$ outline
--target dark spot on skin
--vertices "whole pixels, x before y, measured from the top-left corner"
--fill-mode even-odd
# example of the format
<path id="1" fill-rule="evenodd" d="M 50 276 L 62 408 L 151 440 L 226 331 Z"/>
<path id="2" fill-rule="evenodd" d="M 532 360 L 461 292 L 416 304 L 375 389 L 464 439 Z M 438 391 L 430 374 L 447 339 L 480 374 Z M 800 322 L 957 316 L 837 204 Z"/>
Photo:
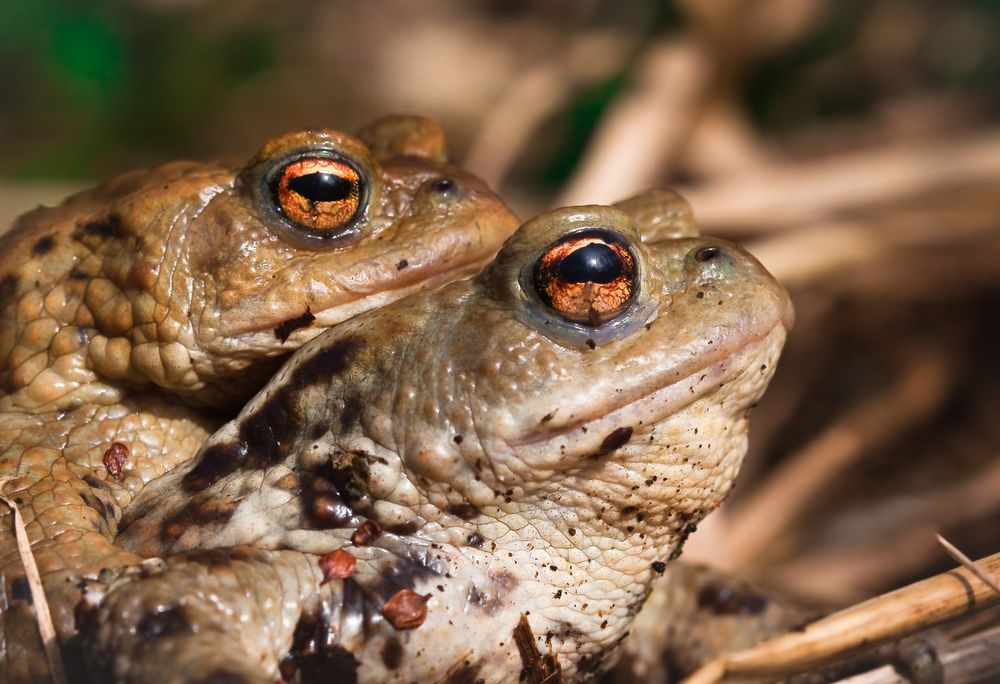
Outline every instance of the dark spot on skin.
<path id="1" fill-rule="evenodd" d="M 521 658 L 522 663 L 521 680 L 533 684 L 549 684 L 562 682 L 561 667 L 555 654 L 551 652 L 543 655 L 538 650 L 533 633 L 524 613 L 522 613 L 518 623 L 513 632 L 513 638 Z"/>
<path id="2" fill-rule="evenodd" d="M 144 640 L 184 633 L 192 633 L 193 629 L 183 606 L 174 606 L 158 612 L 146 614 L 137 625 L 137 634 Z"/>
<path id="3" fill-rule="evenodd" d="M 42 256 L 48 253 L 53 249 L 55 244 L 53 236 L 49 235 L 40 238 L 35 242 L 32 248 L 32 253 L 37 256 Z"/>
<path id="4" fill-rule="evenodd" d="M 582 657 L 578 667 L 581 672 L 594 673 L 599 670 L 607 654 L 603 652 L 588 654 Z"/>
<path id="5" fill-rule="evenodd" d="M 315 317 L 307 306 L 305 312 L 298 316 L 284 321 L 274 328 L 275 336 L 283 343 L 287 340 L 291 333 L 300 328 L 309 326 L 315 319 Z"/>
<path id="6" fill-rule="evenodd" d="M 455 444 L 460 444 L 462 443 L 464 439 L 462 435 L 456 435 L 452 438 Z"/>
<path id="7" fill-rule="evenodd" d="M 138 240 L 139 237 L 124 227 L 119 217 L 115 215 L 110 215 L 103 220 L 88 222 L 77 228 L 72 235 L 72 239 L 82 243 L 87 237 L 98 238 L 98 242 L 104 242 L 111 239 L 120 240 L 132 237 Z"/>
<path id="8" fill-rule="evenodd" d="M 406 521 L 408 522 L 391 525 L 384 528 L 384 532 L 400 536 L 408 536 L 414 534 L 420 527 L 416 521 Z"/>
<path id="9" fill-rule="evenodd" d="M 212 445 L 202 454 L 194 468 L 185 475 L 182 482 L 186 492 L 201 491 L 239 469 L 262 469 L 283 461 L 292 442 L 302 431 L 303 416 L 299 404 L 299 396 L 303 389 L 320 380 L 325 382 L 331 376 L 342 373 L 349 367 L 361 345 L 355 338 L 339 339 L 328 348 L 316 352 L 292 371 L 286 383 L 271 396 L 253 413 L 239 422 L 239 437 L 235 442 Z M 345 404 L 345 414 L 350 412 Z"/>
<path id="10" fill-rule="evenodd" d="M 409 266 L 408 262 L 406 259 L 402 259 L 397 263 L 396 267 L 397 271 L 399 271 L 403 270 Z"/>
<path id="11" fill-rule="evenodd" d="M 550 421 L 551 421 L 555 414 L 555 411 L 547 413 L 545 416 L 544 415 L 540 421 L 540 423 L 546 423 Z"/>
<path id="12" fill-rule="evenodd" d="M 328 348 L 316 353 L 296 368 L 289 380 L 289 385 L 298 388 L 307 386 L 312 383 L 318 378 L 327 378 L 347 370 L 362 346 L 360 340 L 348 337 L 338 340 Z"/>
<path id="13" fill-rule="evenodd" d="M 231 518 L 236 509 L 236 502 L 226 499 L 207 498 L 199 502 L 192 502 L 187 505 L 193 520 L 199 523 L 205 524 L 210 523 L 225 523 Z"/>
<path id="14" fill-rule="evenodd" d="M 335 628 L 331 627 L 325 615 L 319 613 L 314 615 L 303 615 L 296 626 L 291 648 L 280 665 L 281 676 L 287 681 L 295 680 L 304 684 L 318 684 L 322 682 L 330 682 L 338 684 L 358 684 L 358 660 L 342 646 L 337 643 L 337 634 Z"/>
<path id="15" fill-rule="evenodd" d="M 234 548 L 200 549 L 185 552 L 178 555 L 193 562 L 213 568 L 229 568 L 234 563 L 267 563 L 266 552 L 248 547 Z"/>
<path id="16" fill-rule="evenodd" d="M 444 680 L 445 684 L 482 684 L 485 680 L 477 678 L 481 667 L 481 663 L 470 663 L 465 660 L 458 669 L 448 673 L 446 679 Z"/>
<path id="17" fill-rule="evenodd" d="M 103 456 L 103 462 L 109 474 L 116 479 L 120 479 L 124 465 L 128 462 L 130 452 L 128 448 L 125 444 L 116 441 L 111 444 L 105 452 Z"/>
<path id="18" fill-rule="evenodd" d="M 205 677 L 197 680 L 192 680 L 192 684 L 247 684 L 247 680 L 243 675 L 224 669 L 218 669 Z"/>
<path id="19" fill-rule="evenodd" d="M 629 426 L 617 428 L 607 435 L 602 442 L 597 452 L 591 455 L 590 458 L 600 458 L 614 451 L 624 445 L 631 437 L 633 433 L 633 428 Z"/>
<path id="20" fill-rule="evenodd" d="M 227 475 L 237 471 L 247 457 L 248 446 L 244 443 L 222 443 L 212 445 L 202 453 L 198 463 L 182 478 L 182 484 L 186 492 L 190 493 L 204 490 Z"/>
<path id="21" fill-rule="evenodd" d="M 698 299 L 703 299 L 705 295 L 706 294 L 702 291 L 698 291 L 700 292 L 697 292 L 696 297 Z"/>
<path id="22" fill-rule="evenodd" d="M 195 525 L 224 524 L 231 518 L 236 509 L 236 502 L 227 499 L 208 497 L 190 501 L 179 511 L 165 520 L 160 530 L 160 536 L 163 541 L 169 543 L 177 540 L 186 530 Z"/>
<path id="23" fill-rule="evenodd" d="M 351 542 L 354 546 L 359 547 L 371 546 L 378 538 L 382 533 L 381 527 L 377 521 L 373 519 L 369 519 L 364 521 L 360 527 L 351 535 Z"/>
<path id="24" fill-rule="evenodd" d="M 89 474 L 87 474 L 82 478 L 85 483 L 92 488 L 108 493 L 112 493 L 112 487 L 105 482 Z"/>
<path id="25" fill-rule="evenodd" d="M 669 559 L 673 560 L 677 558 L 681 555 L 687 539 L 697 528 L 696 524 L 692 522 L 687 522 L 680 531 L 678 543 L 674 550 L 671 554 Z"/>
<path id="26" fill-rule="evenodd" d="M 404 654 L 404 649 L 399 639 L 395 637 L 390 637 L 383 646 L 381 654 L 383 663 L 387 669 L 392 670 L 398 669 L 402 663 Z"/>
<path id="27" fill-rule="evenodd" d="M 481 512 L 469 502 L 464 502 L 462 503 L 449 505 L 447 509 L 448 512 L 466 521 L 470 520 L 478 516 Z"/>
<path id="28" fill-rule="evenodd" d="M 19 281 L 18 277 L 14 275 L 9 274 L 0 279 L 0 305 L 3 305 L 9 302 L 15 296 Z"/>
<path id="29" fill-rule="evenodd" d="M 736 615 L 747 616 L 758 615 L 766 609 L 768 603 L 767 598 L 744 586 L 723 586 L 709 585 L 702 588 L 698 594 L 698 608 L 706 609 L 717 615 Z"/>
<path id="30" fill-rule="evenodd" d="M 343 407 L 340 413 L 340 432 L 347 432 L 351 430 L 359 424 L 360 418 L 365 405 L 358 393 L 352 393 L 346 395 L 343 399 Z"/>
<path id="31" fill-rule="evenodd" d="M 71 280 L 85 280 L 90 277 L 76 266 L 75 266 L 69 271 L 68 278 Z"/>
<path id="32" fill-rule="evenodd" d="M 587 347 L 592 350 L 596 349 L 596 342 L 592 339 L 588 338 L 586 342 Z"/>
<path id="33" fill-rule="evenodd" d="M 471 533 L 467 538 L 467 542 L 468 546 L 475 548 L 479 548 L 483 545 L 484 541 L 483 537 L 478 533 Z"/>
<path id="34" fill-rule="evenodd" d="M 663 574 L 666 568 L 666 564 L 662 561 L 652 561 L 651 566 L 652 570 L 658 574 Z"/>
<path id="35" fill-rule="evenodd" d="M 29 605 L 33 604 L 33 598 L 29 583 L 25 577 L 18 577 L 11 581 L 10 588 L 12 600 L 23 601 Z"/>
<path id="36" fill-rule="evenodd" d="M 108 512 L 106 505 L 100 498 L 89 492 L 83 492 L 80 495 L 84 503 L 90 508 L 97 512 L 100 517 L 107 520 Z"/>
<path id="37" fill-rule="evenodd" d="M 84 598 L 77 602 L 74 608 L 74 625 L 78 632 L 91 632 L 99 628 L 99 604 Z M 110 677 L 105 678 L 110 680 Z"/>
<path id="38" fill-rule="evenodd" d="M 322 614 L 303 615 L 296 626 L 291 648 L 280 665 L 280 673 L 286 681 L 297 681 L 303 684 L 317 684 L 321 683 L 340 684 L 357 684 L 359 663 L 353 655 L 337 643 L 336 630 L 329 624 Z"/>
<path id="39" fill-rule="evenodd" d="M 303 473 L 302 478 L 302 489 L 301 498 L 304 517 L 313 529 L 334 529 L 347 527 L 351 524 L 354 512 L 344 499 L 335 483 L 328 478 L 314 473 Z"/>

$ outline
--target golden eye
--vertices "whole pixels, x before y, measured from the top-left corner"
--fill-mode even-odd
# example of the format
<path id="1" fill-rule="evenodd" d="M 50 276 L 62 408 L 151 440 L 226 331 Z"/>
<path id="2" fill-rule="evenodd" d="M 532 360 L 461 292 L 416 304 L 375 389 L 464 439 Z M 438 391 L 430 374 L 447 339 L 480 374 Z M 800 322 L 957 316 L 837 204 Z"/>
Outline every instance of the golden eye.
<path id="1" fill-rule="evenodd" d="M 361 206 L 362 180 L 357 170 L 343 161 L 327 158 L 318 157 L 297 159 L 282 168 L 274 186 L 276 201 L 282 213 L 291 221 L 322 237 L 326 234 L 339 235 L 341 229 L 350 224 L 356 217 Z"/>
<path id="2" fill-rule="evenodd" d="M 597 326 L 610 320 L 624 311 L 637 290 L 637 274 L 635 257 L 620 237 L 610 232 L 594 230 L 569 235 L 548 248 L 536 262 L 533 277 L 536 292 L 543 302 L 567 319 L 591 326 Z"/>

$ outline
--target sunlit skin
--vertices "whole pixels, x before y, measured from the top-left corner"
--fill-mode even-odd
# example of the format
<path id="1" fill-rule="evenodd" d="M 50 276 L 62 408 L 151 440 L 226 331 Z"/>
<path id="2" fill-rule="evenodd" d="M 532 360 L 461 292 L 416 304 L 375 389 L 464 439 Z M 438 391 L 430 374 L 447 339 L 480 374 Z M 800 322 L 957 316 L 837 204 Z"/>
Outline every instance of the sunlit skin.
<path id="1" fill-rule="evenodd" d="M 207 436 L 240 408 L 294 350 L 331 327 L 359 313 L 479 270 L 517 225 L 512 213 L 483 183 L 444 160 L 443 137 L 434 123 L 414 117 L 391 117 L 372 124 L 357 137 L 329 129 L 300 130 L 268 141 L 248 163 L 179 162 L 119 176 L 54 208 L 39 209 L 21 217 L 0 242 L 0 474 L 10 477 L 2 492 L 21 506 L 61 639 L 75 635 L 74 609 L 81 597 L 80 578 L 96 578 L 101 569 L 138 560 L 112 543 L 123 510 L 147 483 L 190 459 Z M 0 589 L 7 598 L 0 636 L 1 670 L 9 682 L 45 677 L 32 602 L 28 602 L 7 508 L 0 536 Z M 349 191 L 323 194 L 330 183 L 321 174 L 335 175 Z"/>
<path id="2" fill-rule="evenodd" d="M 109 586 L 95 582 L 84 612 L 93 622 L 87 650 L 108 677 L 133 682 L 199 679 L 219 672 L 252 683 L 334 675 L 362 682 L 443 681 L 459 672 L 468 681 L 515 682 L 526 663 L 513 631 L 562 670 L 563 682 L 589 679 L 609 666 L 645 596 L 697 522 L 727 496 L 746 447 L 747 412 L 765 390 L 792 319 L 788 295 L 751 256 L 724 241 L 685 235 L 642 244 L 631 215 L 613 207 L 571 207 L 540 216 L 523 225 L 481 275 L 361 315 L 308 343 L 234 419 L 210 438 L 192 463 L 149 486 L 126 512 L 119 544 L 166 561 Z M 571 316 L 539 287 L 538 270 L 550 271 L 544 291 L 614 283 L 632 294 L 600 320 Z M 165 611 L 179 628 L 154 636 L 145 628 Z"/>

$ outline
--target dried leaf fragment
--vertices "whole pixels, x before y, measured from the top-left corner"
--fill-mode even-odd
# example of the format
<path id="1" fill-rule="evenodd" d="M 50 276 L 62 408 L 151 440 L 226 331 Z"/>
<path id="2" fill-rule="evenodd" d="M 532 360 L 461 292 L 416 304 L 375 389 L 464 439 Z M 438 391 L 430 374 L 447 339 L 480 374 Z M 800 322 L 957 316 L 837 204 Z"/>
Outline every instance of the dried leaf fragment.
<path id="1" fill-rule="evenodd" d="M 412 629 L 421 626 L 427 617 L 427 603 L 431 596 L 430 594 L 422 595 L 410 589 L 402 589 L 393 595 L 383 606 L 383 614 L 397 630 Z"/>
<path id="2" fill-rule="evenodd" d="M 349 552 L 343 549 L 338 549 L 320 557 L 318 562 L 320 568 L 323 573 L 323 584 L 335 580 L 341 580 L 346 579 L 352 575 L 356 566 L 357 559 Z"/>

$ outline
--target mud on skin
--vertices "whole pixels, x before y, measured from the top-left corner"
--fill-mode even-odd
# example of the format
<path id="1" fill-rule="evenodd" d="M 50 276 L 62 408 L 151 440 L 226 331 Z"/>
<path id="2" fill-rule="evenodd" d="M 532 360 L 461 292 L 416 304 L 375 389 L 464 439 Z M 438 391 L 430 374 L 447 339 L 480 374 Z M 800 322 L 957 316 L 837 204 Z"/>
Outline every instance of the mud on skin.
<path id="1" fill-rule="evenodd" d="M 268 142 L 248 164 L 179 162 L 122 175 L 59 205 L 23 215 L 0 241 L 0 473 L 12 477 L 2 491 L 20 504 L 62 641 L 72 637 L 81 578 L 95 579 L 101 569 L 137 562 L 136 556 L 112 545 L 123 509 L 145 484 L 191 458 L 208 435 L 236 412 L 266 381 L 292 351 L 340 321 L 403 296 L 478 271 L 517 225 L 512 213 L 481 182 L 446 161 L 443 136 L 434 123 L 415 117 L 390 117 L 374 123 L 356 137 L 324 128 L 290 133 Z M 32 602 L 18 599 L 4 609 L 0 634 L 0 679 L 11 682 L 45 680 Z M 0 510 L 0 591 L 16 598 L 24 576 L 13 538 L 10 513 Z M 198 520 L 225 520 L 226 507 L 199 509 Z M 176 625 L 175 619 L 145 623 Z"/>
<path id="2" fill-rule="evenodd" d="M 320 673 L 347 681 L 513 681 L 533 662 L 572 681 L 589 679 L 609 667 L 652 583 L 702 516 L 720 503 L 731 487 L 746 446 L 747 414 L 771 377 L 792 316 L 787 294 L 754 259 L 731 244 L 671 228 L 668 239 L 642 244 L 635 225 L 650 226 L 656 211 L 635 211 L 677 198 L 659 193 L 611 207 L 576 207 L 545 214 L 523 225 L 481 275 L 358 316 L 306 344 L 238 416 L 209 439 L 194 462 L 148 486 L 129 510 L 119 542 L 133 552 L 164 557 L 153 571 L 127 573 L 94 590 L 95 625 L 87 649 L 93 662 L 120 681 L 167 681 L 171 676 L 202 677 L 223 670 L 249 683 Z M 194 609 L 208 627 L 142 640 L 135 635 L 148 614 L 178 604 Z M 237 581 L 245 593 L 205 603 L 208 584 Z M 248 546 L 267 556 L 267 563 L 242 560 Z M 250 638 L 237 634 L 228 614 L 238 615 Z M 210 564 L 193 556 L 208 549 L 218 554 Z M 190 654 L 181 669 L 166 654 Z"/>

